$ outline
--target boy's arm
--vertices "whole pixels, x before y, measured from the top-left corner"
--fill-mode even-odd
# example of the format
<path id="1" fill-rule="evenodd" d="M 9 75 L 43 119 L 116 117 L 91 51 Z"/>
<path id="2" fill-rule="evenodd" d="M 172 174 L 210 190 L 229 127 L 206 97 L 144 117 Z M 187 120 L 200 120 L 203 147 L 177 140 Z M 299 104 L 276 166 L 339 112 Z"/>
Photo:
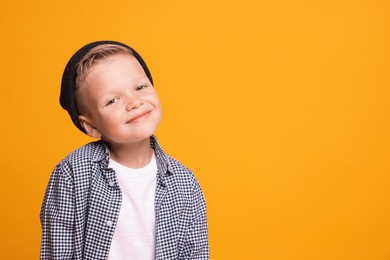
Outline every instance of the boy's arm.
<path id="1" fill-rule="evenodd" d="M 193 199 L 193 209 L 194 217 L 193 222 L 189 228 L 189 231 L 187 237 L 187 246 L 190 250 L 190 260 L 207 260 L 210 258 L 209 254 L 208 231 L 207 219 L 205 199 L 200 186 L 198 182 L 196 182 Z"/>
<path id="2" fill-rule="evenodd" d="M 73 185 L 72 180 L 70 177 L 70 169 L 62 164 L 59 164 L 54 170 L 52 174 L 48 185 L 46 191 L 41 210 L 40 217 L 42 229 L 42 235 L 40 257 L 41 260 L 69 259 L 73 259 L 73 245 L 74 215 L 74 207 Z"/>

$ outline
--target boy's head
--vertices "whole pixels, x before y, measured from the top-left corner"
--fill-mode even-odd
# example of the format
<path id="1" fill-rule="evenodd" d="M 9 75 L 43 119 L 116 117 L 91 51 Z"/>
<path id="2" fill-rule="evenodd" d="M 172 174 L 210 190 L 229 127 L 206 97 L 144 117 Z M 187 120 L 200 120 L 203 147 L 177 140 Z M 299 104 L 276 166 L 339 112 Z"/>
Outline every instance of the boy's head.
<path id="1" fill-rule="evenodd" d="M 65 69 L 62 81 L 60 101 L 62 107 L 68 111 L 74 124 L 82 131 L 92 137 L 101 138 L 107 142 L 118 143 L 136 141 L 147 136 L 153 134 L 161 118 L 161 108 L 157 94 L 154 89 L 151 75 L 145 63 L 139 54 L 130 47 L 121 43 L 110 41 L 92 42 L 82 48 L 72 56 Z"/>

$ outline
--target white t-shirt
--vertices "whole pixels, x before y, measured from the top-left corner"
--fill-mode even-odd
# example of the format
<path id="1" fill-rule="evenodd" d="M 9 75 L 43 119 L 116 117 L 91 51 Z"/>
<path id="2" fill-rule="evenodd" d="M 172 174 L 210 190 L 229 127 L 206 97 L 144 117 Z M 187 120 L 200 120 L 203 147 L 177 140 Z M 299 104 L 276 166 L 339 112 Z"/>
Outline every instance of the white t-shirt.
<path id="1" fill-rule="evenodd" d="M 152 160 L 143 168 L 135 169 L 129 168 L 110 159 L 109 167 L 113 168 L 117 174 L 117 178 L 122 192 L 122 203 L 118 220 L 114 233 L 111 245 L 108 260 L 155 260 L 155 196 L 157 169 L 156 159 L 153 153 Z"/>

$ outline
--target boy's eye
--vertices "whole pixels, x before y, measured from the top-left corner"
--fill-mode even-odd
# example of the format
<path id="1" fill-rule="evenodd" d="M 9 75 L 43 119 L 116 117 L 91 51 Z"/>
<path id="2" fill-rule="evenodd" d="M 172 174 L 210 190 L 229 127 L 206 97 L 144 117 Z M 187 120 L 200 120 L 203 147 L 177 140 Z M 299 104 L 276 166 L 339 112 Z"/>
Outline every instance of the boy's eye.
<path id="1" fill-rule="evenodd" d="M 136 87 L 136 91 L 139 91 L 144 89 L 148 86 L 144 85 L 139 85 L 141 86 Z"/>
<path id="2" fill-rule="evenodd" d="M 113 104 L 117 102 L 119 100 L 117 98 L 113 98 L 109 100 L 106 104 L 106 106 L 112 105 Z"/>

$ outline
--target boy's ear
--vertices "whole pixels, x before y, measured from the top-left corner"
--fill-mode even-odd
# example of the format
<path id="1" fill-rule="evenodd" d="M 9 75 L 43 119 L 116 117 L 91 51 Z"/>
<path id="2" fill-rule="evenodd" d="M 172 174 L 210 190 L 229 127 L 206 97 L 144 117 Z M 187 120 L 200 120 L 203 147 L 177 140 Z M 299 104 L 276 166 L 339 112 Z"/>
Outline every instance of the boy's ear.
<path id="1" fill-rule="evenodd" d="M 78 118 L 82 126 L 86 132 L 88 136 L 92 137 L 93 138 L 100 138 L 102 135 L 98 129 L 93 125 L 90 119 L 82 115 L 79 115 Z"/>

